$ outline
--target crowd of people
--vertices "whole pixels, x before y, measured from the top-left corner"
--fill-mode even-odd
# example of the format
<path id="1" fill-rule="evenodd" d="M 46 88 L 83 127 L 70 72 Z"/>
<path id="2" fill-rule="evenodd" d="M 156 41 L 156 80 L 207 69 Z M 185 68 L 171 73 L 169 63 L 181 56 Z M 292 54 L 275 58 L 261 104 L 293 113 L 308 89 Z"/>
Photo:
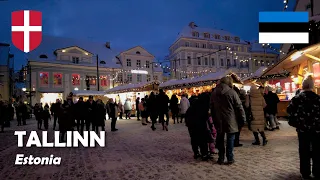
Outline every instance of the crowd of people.
<path id="1" fill-rule="evenodd" d="M 216 87 L 210 92 L 206 92 L 196 96 L 194 95 L 189 98 L 186 94 L 182 94 L 180 99 L 174 94 L 170 99 L 162 89 L 160 89 L 158 95 L 153 92 L 141 99 L 138 97 L 135 102 L 137 119 L 144 126 L 151 124 L 151 130 L 157 130 L 155 125 L 158 121 L 162 126 L 162 129 L 168 131 L 169 119 L 170 112 L 173 120 L 173 124 L 185 122 L 191 139 L 191 145 L 195 159 L 201 158 L 203 160 L 213 159 L 213 155 L 216 154 L 215 148 L 218 148 L 218 164 L 232 164 L 235 162 L 233 153 L 234 147 L 239 147 L 243 145 L 240 142 L 240 132 L 246 121 L 249 129 L 253 132 L 254 141 L 251 145 L 267 145 L 268 141 L 264 131 L 267 130 L 273 131 L 279 128 L 279 123 L 277 119 L 277 105 L 279 101 L 277 94 L 273 93 L 271 87 L 264 87 L 253 84 L 248 92 L 242 89 L 240 90 L 234 86 L 231 77 L 224 77 L 218 82 Z M 87 131 L 94 131 L 105 130 L 106 113 L 111 121 L 111 131 L 117 131 L 116 126 L 117 118 L 122 119 L 124 113 L 126 119 L 130 119 L 133 108 L 129 98 L 124 103 L 120 102 L 116 103 L 114 99 L 109 99 L 105 105 L 101 99 L 94 101 L 91 95 L 85 103 L 81 96 L 76 104 L 72 100 L 72 95 L 71 93 L 63 103 L 58 99 L 52 104 L 50 109 L 48 104 L 36 104 L 33 109 L 34 114 L 37 121 L 38 129 L 42 129 L 42 123 L 46 131 L 49 127 L 48 122 L 53 116 L 53 130 L 57 130 L 57 124 L 61 135 L 62 142 L 67 131 L 73 131 L 75 126 L 80 133 L 83 133 L 85 127 Z M 308 178 L 312 172 L 315 177 L 320 177 L 320 154 L 315 152 L 320 152 L 320 96 L 313 92 L 314 84 L 312 77 L 309 77 L 303 81 L 302 90 L 297 91 L 296 95 L 291 101 L 287 109 L 289 121 L 289 125 L 296 127 L 298 134 L 299 141 L 300 171 L 304 178 Z M 13 104 L 6 101 L 0 101 L 0 114 L 1 132 L 3 132 L 5 126 L 11 123 L 14 117 L 14 112 L 16 112 L 17 122 L 18 126 L 25 125 L 29 110 L 23 102 Z M 312 159 L 312 171 L 311 170 L 311 164 L 310 159 Z M 260 140 L 259 133 L 262 139 L 262 144 Z M 228 161 L 225 163 L 225 156 Z"/>

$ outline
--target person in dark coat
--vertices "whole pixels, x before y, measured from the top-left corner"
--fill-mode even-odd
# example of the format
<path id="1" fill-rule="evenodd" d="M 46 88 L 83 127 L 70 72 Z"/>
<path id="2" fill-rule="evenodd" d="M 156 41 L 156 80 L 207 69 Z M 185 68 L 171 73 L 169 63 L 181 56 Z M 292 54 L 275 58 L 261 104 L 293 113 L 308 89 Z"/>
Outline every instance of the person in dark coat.
<path id="1" fill-rule="evenodd" d="M 89 98 L 87 102 L 86 103 L 87 116 L 86 117 L 86 130 L 89 131 L 90 129 L 90 124 L 92 124 L 92 130 L 95 131 L 94 122 L 93 124 L 95 117 L 96 119 L 96 103 L 93 99 L 93 96 L 89 96 Z"/>
<path id="2" fill-rule="evenodd" d="M 140 97 L 138 97 L 135 102 L 136 104 L 136 110 L 137 116 L 137 120 L 140 121 L 140 110 L 139 109 Z"/>
<path id="3" fill-rule="evenodd" d="M 9 120 L 9 124 L 8 124 L 10 127 L 10 120 L 11 122 L 14 118 L 14 108 L 12 103 L 10 102 L 8 105 Z"/>
<path id="4" fill-rule="evenodd" d="M 4 132 L 4 127 L 7 115 L 9 115 L 5 112 L 7 112 L 5 104 L 3 101 L 0 101 L 0 120 L 1 130 L 0 132 Z"/>
<path id="5" fill-rule="evenodd" d="M 310 76 L 303 81 L 302 85 L 303 91 L 299 94 L 292 98 L 290 103 L 287 109 L 289 121 L 289 125 L 295 127 L 297 131 L 299 144 L 300 170 L 301 175 L 305 179 L 313 179 L 310 177 L 311 173 L 311 169 L 314 179 L 320 179 L 320 115 L 320 96 L 313 92 L 314 86 L 313 78 Z M 311 164 L 311 158 L 312 160 L 312 167 Z"/>
<path id="6" fill-rule="evenodd" d="M 218 164 L 224 164 L 225 154 L 229 164 L 234 164 L 234 159 L 233 151 L 234 145 L 235 133 L 239 131 L 239 122 L 244 122 L 246 117 L 245 118 L 245 113 L 243 108 L 242 103 L 237 93 L 233 89 L 233 82 L 231 77 L 225 77 L 220 80 L 220 83 L 216 87 L 211 96 L 211 111 L 215 127 L 217 131 L 217 140 L 216 145 L 219 150 L 219 155 Z M 224 141 L 225 134 L 227 134 L 227 144 L 226 149 Z"/>
<path id="7" fill-rule="evenodd" d="M 62 105 L 61 104 L 61 108 L 60 117 L 58 118 L 59 122 L 58 120 L 61 135 L 60 140 L 61 138 L 61 142 L 65 142 L 65 138 L 64 138 L 67 131 L 73 131 L 74 122 L 74 118 L 73 113 L 74 113 L 72 109 L 72 104 L 67 100 L 66 99 Z"/>
<path id="8" fill-rule="evenodd" d="M 174 122 L 175 125 L 175 121 L 176 119 L 178 124 L 179 123 L 178 116 L 179 110 L 178 103 L 178 99 L 175 94 L 173 94 L 170 100 L 170 109 L 172 114 L 172 118 Z"/>
<path id="9" fill-rule="evenodd" d="M 148 118 L 150 115 L 148 108 L 148 105 L 149 97 L 147 94 L 144 99 L 145 99 L 145 105 L 144 105 L 146 109 L 146 113 L 145 111 L 146 115 L 146 122 L 149 123 L 151 122 L 148 120 Z"/>
<path id="10" fill-rule="evenodd" d="M 86 105 L 84 101 L 83 102 L 83 97 L 80 97 L 78 101 L 75 105 L 76 114 L 75 115 L 77 123 L 77 131 L 81 132 L 82 134 L 84 130 L 84 124 L 85 124 L 84 122 L 86 118 L 86 114 L 87 110 L 86 109 Z"/>
<path id="11" fill-rule="evenodd" d="M 159 123 L 162 123 L 163 130 L 167 130 L 168 132 L 169 117 L 168 112 L 169 108 L 168 106 L 169 102 L 169 98 L 161 88 L 159 91 L 159 96 L 158 94 L 157 99 L 159 114 Z M 164 120 L 164 116 L 166 116 L 166 121 Z"/>
<path id="12" fill-rule="evenodd" d="M 240 147 L 244 145 L 242 144 L 240 144 L 240 135 L 243 125 L 244 127 L 244 122 L 240 121 L 239 120 L 238 128 L 239 130 L 236 134 L 235 132 L 235 136 L 234 147 Z M 246 98 L 246 94 L 245 90 L 240 90 L 235 86 L 234 85 L 234 89 L 237 93 L 238 94 L 243 106 L 244 110 L 246 109 L 245 106 Z"/>
<path id="13" fill-rule="evenodd" d="M 48 130 L 49 118 L 51 121 L 51 118 L 49 110 L 49 106 L 44 106 L 44 108 L 42 112 L 42 119 L 44 123 L 45 130 Z"/>
<path id="14" fill-rule="evenodd" d="M 57 129 L 56 128 L 56 125 L 58 121 L 57 121 L 58 119 L 61 106 L 61 101 L 58 99 L 56 99 L 56 103 L 53 103 L 50 110 L 51 111 L 51 115 L 52 115 L 54 119 L 53 126 L 53 130 Z"/>
<path id="15" fill-rule="evenodd" d="M 155 123 L 156 125 L 156 121 L 158 117 L 158 104 L 157 99 L 154 93 L 155 92 L 151 92 L 151 93 L 148 99 L 147 106 L 148 112 L 150 116 L 152 123 L 151 129 L 154 131 L 155 129 L 156 131 Z"/>
<path id="16" fill-rule="evenodd" d="M 105 106 L 100 98 L 99 100 L 98 98 L 97 102 L 96 117 L 94 121 L 94 125 L 96 129 L 96 133 L 100 132 L 98 131 L 99 127 L 101 127 L 101 130 L 104 131 L 105 129 L 106 112 L 106 110 Z"/>
<path id="17" fill-rule="evenodd" d="M 210 156 L 209 157 L 208 148 L 208 143 L 207 143 L 210 137 L 210 133 L 207 128 L 207 121 L 209 118 L 209 101 L 210 99 L 207 94 L 201 94 L 198 98 L 194 98 L 192 103 L 190 107 L 187 111 L 186 114 L 186 125 L 188 128 L 189 134 L 191 139 L 191 143 L 192 149 L 194 153 L 194 158 L 196 159 L 201 156 L 203 161 L 204 160 L 208 160 Z M 201 155 L 200 156 L 199 149 L 200 148 Z"/>
<path id="18" fill-rule="evenodd" d="M 40 104 L 36 103 L 38 104 L 35 104 L 34 109 L 34 114 L 37 121 L 37 124 L 39 131 L 42 127 L 42 120 L 43 108 Z M 20 103 L 19 102 L 18 109 L 19 117 L 18 121 L 18 125 L 20 124 L 21 126 L 21 120 L 20 115 L 22 116 Z"/>
<path id="19" fill-rule="evenodd" d="M 272 92 L 272 88 L 271 87 L 267 87 L 268 93 L 264 96 L 267 106 L 265 109 L 267 118 L 269 122 L 270 126 L 270 130 L 272 131 L 276 129 L 279 129 L 279 127 L 276 122 L 277 122 L 276 118 L 277 110 L 277 105 L 280 101 L 278 95 Z"/>
<path id="20" fill-rule="evenodd" d="M 109 105 L 110 109 L 111 125 L 111 131 L 118 131 L 118 129 L 116 129 L 116 125 L 117 117 L 118 106 L 114 101 L 113 99 L 110 99 Z"/>

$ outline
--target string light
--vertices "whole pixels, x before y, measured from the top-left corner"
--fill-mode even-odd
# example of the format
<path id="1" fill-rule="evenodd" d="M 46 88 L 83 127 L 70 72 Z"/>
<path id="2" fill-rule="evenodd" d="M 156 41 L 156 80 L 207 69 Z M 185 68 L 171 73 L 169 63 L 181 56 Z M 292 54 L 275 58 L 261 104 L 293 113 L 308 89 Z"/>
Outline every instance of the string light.
<path id="1" fill-rule="evenodd" d="M 284 5 L 284 10 L 283 8 L 284 11 L 287 10 L 288 6 L 288 1 L 290 0 L 285 0 L 283 1 Z"/>

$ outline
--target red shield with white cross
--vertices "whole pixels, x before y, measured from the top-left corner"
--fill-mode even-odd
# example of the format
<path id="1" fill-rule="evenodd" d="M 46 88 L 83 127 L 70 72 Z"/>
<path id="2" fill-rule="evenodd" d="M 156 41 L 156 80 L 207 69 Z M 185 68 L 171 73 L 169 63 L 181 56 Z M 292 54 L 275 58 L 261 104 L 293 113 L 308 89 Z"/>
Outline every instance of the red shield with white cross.
<path id="1" fill-rule="evenodd" d="M 12 42 L 14 46 L 15 46 L 22 51 L 26 53 L 27 53 L 37 48 L 40 44 L 42 40 L 42 14 L 40 11 L 26 10 L 19 10 L 21 11 L 16 11 L 12 12 L 11 20 L 12 36 Z"/>

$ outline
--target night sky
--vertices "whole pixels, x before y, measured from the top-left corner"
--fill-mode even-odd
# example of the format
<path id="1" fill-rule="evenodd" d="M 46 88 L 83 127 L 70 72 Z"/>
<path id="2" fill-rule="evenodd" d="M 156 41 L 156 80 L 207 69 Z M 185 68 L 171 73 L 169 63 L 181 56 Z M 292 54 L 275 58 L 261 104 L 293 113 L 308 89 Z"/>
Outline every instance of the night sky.
<path id="1" fill-rule="evenodd" d="M 175 39 L 179 31 L 190 22 L 193 21 L 200 27 L 209 27 L 227 30 L 245 40 L 258 40 L 258 11 L 283 11 L 283 0 L 0 0 L 0 42 L 4 42 L 11 43 L 11 12 L 18 10 L 38 10 L 42 12 L 43 18 L 43 33 L 50 35 L 75 38 L 103 42 L 110 41 L 112 48 L 121 51 L 139 45 L 144 47 L 161 61 L 168 53 L 168 49 Z M 19 69 L 22 65 L 26 63 L 25 55 L 14 47 L 11 52 L 15 54 L 15 69 Z M 292 10 L 296 0 L 290 0 L 288 10 Z"/>

